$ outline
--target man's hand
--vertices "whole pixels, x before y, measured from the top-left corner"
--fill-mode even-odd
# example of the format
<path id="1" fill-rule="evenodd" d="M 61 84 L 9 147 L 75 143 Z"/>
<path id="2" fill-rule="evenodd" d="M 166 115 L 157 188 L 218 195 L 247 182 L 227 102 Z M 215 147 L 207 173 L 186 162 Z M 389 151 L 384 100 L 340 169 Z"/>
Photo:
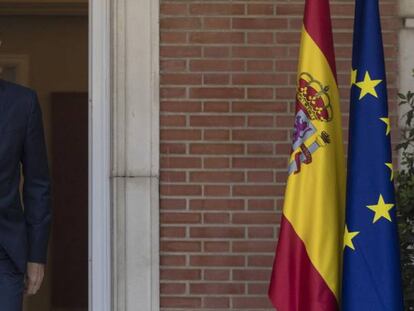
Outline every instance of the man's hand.
<path id="1" fill-rule="evenodd" d="M 28 295 L 34 295 L 39 289 L 42 283 L 44 276 L 45 265 L 40 263 L 28 262 L 27 265 L 27 271 L 25 279 L 25 294 Z"/>

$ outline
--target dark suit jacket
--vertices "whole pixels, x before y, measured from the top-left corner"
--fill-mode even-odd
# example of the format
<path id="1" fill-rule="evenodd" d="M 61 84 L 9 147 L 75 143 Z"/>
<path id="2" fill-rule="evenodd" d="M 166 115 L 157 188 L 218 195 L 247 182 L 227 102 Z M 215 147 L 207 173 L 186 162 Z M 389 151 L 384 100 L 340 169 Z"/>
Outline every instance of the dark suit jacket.
<path id="1" fill-rule="evenodd" d="M 50 197 L 51 187 L 42 119 L 42 114 L 36 93 L 32 90 L 0 79 L 0 244 L 6 251 L 21 272 L 25 273 L 27 261 L 42 263 L 46 263 L 48 242 L 51 218 Z M 23 185 L 22 202 L 19 189 L 20 179 L 20 166 L 22 166 L 24 181 Z"/>

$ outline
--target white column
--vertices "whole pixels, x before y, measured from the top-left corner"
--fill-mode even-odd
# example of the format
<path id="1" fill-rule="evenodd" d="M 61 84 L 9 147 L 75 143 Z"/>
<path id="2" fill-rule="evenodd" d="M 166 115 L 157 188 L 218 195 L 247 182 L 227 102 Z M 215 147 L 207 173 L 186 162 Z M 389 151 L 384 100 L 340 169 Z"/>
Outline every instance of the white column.
<path id="1" fill-rule="evenodd" d="M 414 91 L 414 59 L 413 55 L 414 47 L 414 0 L 400 0 L 399 7 L 399 11 L 400 15 L 403 19 L 403 27 L 400 31 L 399 38 L 399 88 L 400 92 L 405 94 L 408 90 Z M 407 111 L 407 107 L 401 106 L 399 113 L 400 117 Z M 400 128 L 404 128 L 404 121 L 400 119 Z"/>
<path id="2" fill-rule="evenodd" d="M 159 196 L 158 192 L 159 178 L 159 46 L 158 23 L 158 10 L 159 4 L 157 0 L 114 0 L 112 10 L 112 45 L 113 76 L 112 135 L 112 161 L 113 245 L 113 311 L 159 310 Z"/>

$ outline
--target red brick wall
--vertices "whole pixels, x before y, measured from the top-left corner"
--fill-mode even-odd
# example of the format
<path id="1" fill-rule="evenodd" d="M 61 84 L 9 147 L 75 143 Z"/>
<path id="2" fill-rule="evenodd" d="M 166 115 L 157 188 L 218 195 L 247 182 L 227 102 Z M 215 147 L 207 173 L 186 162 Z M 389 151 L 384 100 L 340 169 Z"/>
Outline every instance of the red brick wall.
<path id="1" fill-rule="evenodd" d="M 293 114 L 298 47 L 303 9 L 303 1 L 272 0 L 214 1 L 162 0 L 160 9 L 161 45 L 161 189 L 161 310 L 211 310 L 270 309 L 266 294 L 277 235 L 284 190 Z M 353 0 L 332 1 L 332 10 L 339 80 L 342 94 L 342 111 L 347 112 L 353 17 Z M 396 17 L 396 0 L 382 0 L 383 23 L 390 93 L 390 98 L 395 99 L 397 40 L 399 21 Z M 395 114 L 395 101 L 391 101 L 392 108 Z"/>

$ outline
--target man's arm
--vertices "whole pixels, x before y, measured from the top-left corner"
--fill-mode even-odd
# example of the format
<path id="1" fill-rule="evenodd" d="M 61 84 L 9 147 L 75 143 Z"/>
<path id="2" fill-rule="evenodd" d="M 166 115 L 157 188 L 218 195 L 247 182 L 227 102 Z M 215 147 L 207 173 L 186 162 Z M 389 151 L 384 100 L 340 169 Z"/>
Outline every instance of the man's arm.
<path id="1" fill-rule="evenodd" d="M 28 262 L 42 263 L 45 264 L 47 260 L 47 251 L 49 236 L 51 219 L 50 196 L 51 189 L 47 155 L 42 118 L 42 114 L 38 100 L 37 94 L 33 91 L 32 95 L 29 115 L 24 142 L 21 163 L 22 161 L 24 179 L 23 190 L 23 198 L 25 218 L 28 231 Z"/>

